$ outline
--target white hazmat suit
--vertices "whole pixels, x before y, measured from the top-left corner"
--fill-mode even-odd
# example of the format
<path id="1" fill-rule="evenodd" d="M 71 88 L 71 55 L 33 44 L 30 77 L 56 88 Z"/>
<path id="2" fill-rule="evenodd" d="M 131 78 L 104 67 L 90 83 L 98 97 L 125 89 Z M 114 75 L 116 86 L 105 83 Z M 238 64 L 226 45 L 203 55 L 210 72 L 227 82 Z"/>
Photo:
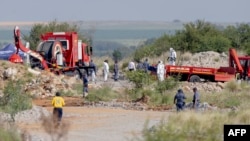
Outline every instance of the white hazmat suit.
<path id="1" fill-rule="evenodd" d="M 168 59 L 169 61 L 170 66 L 171 65 L 175 65 L 175 63 L 177 56 L 176 51 L 172 48 L 170 48 L 170 54 Z"/>
<path id="2" fill-rule="evenodd" d="M 107 81 L 109 72 L 109 66 L 107 61 L 104 61 L 103 66 L 104 82 L 105 81 Z"/>
<path id="3" fill-rule="evenodd" d="M 157 66 L 157 76 L 159 81 L 164 81 L 165 69 L 165 67 L 162 61 L 159 61 L 158 65 Z"/>

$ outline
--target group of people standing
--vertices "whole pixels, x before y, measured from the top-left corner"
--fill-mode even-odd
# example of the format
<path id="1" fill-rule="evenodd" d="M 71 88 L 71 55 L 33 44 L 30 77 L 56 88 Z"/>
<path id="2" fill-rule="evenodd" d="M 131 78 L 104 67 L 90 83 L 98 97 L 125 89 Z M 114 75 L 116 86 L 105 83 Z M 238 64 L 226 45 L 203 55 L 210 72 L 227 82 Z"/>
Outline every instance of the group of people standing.
<path id="1" fill-rule="evenodd" d="M 90 67 L 88 74 L 83 74 L 82 81 L 83 79 L 83 97 L 86 97 L 88 94 L 88 85 L 89 81 L 88 76 L 91 76 L 91 81 L 96 83 L 97 68 L 95 63 L 91 60 L 89 65 Z M 110 71 L 110 67 L 108 61 L 109 60 L 104 60 L 103 65 L 103 80 L 105 83 L 108 79 Z M 119 69 L 118 62 L 116 59 L 114 62 L 114 81 L 118 81 L 119 77 Z"/>
<path id="2" fill-rule="evenodd" d="M 146 72 L 148 72 L 149 65 L 147 57 L 143 63 L 140 61 L 139 60 L 136 66 L 134 61 L 130 61 L 128 64 L 128 70 L 131 71 L 142 70 Z"/>
<path id="3" fill-rule="evenodd" d="M 139 61 L 137 65 L 137 67 L 134 61 L 130 61 L 128 64 L 128 70 L 130 71 L 143 70 L 147 73 L 149 69 L 150 66 L 148 62 L 148 61 L 147 57 L 143 63 Z M 157 65 L 156 69 L 156 73 L 159 81 L 164 81 L 165 77 L 165 72 L 166 72 L 164 63 L 160 60 Z M 104 60 L 103 65 L 103 79 L 105 83 L 108 79 L 109 74 L 110 70 L 109 70 L 110 68 L 108 60 Z M 95 82 L 96 84 L 96 73 L 97 71 L 95 63 L 94 63 L 92 59 L 89 65 L 90 66 L 89 73 L 91 77 L 92 82 Z M 176 58 L 177 56 L 175 50 L 172 48 L 170 48 L 170 53 L 168 58 L 170 66 L 171 65 L 175 65 Z M 113 73 L 114 71 L 114 81 L 118 81 L 119 77 L 119 69 L 118 62 L 116 59 L 114 62 Z M 88 93 L 88 74 L 84 74 L 83 77 L 83 82 L 84 88 L 83 87 L 84 94 L 84 98 Z"/>
<path id="4" fill-rule="evenodd" d="M 104 81 L 105 83 L 108 79 L 109 73 L 110 66 L 109 68 L 108 60 L 105 60 L 103 63 L 103 71 Z M 113 69 L 114 77 L 113 75 L 114 81 L 118 81 L 119 77 L 119 67 L 117 59 L 116 61 L 115 59 Z"/>

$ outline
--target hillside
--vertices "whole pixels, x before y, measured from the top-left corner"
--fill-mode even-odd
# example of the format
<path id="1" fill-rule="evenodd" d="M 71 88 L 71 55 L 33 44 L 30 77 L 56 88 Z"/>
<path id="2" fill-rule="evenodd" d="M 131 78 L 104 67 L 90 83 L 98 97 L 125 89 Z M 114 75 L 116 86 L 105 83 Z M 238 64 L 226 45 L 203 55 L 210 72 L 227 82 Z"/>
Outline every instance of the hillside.
<path id="1" fill-rule="evenodd" d="M 82 83 L 81 81 L 73 77 L 64 76 L 62 75 L 58 76 L 48 72 L 30 69 L 22 64 L 14 64 L 7 61 L 0 61 L 0 87 L 1 91 L 0 98 L 3 94 L 3 90 L 8 83 L 22 79 L 25 81 L 22 85 L 26 92 L 32 96 L 34 105 L 32 109 L 21 112 L 16 115 L 16 126 L 23 131 L 26 137 L 30 136 L 31 141 L 49 140 L 51 136 L 55 136 L 61 132 L 63 132 L 63 137 L 73 139 L 77 141 L 82 139 L 81 137 L 91 140 L 95 139 L 100 140 L 111 140 L 115 138 L 118 140 L 125 140 L 125 136 L 133 139 L 135 133 L 141 137 L 141 131 L 146 120 L 151 119 L 150 125 L 154 125 L 159 122 L 164 115 L 166 117 L 175 112 L 172 112 L 174 106 L 170 105 L 153 108 L 148 108 L 149 106 L 142 101 L 134 102 L 119 101 L 116 99 L 106 102 L 102 101 L 96 102 L 88 102 L 81 97 Z M 186 58 L 182 63 L 186 65 L 191 65 L 193 64 L 208 67 L 225 64 L 227 56 L 225 58 L 221 57 L 222 54 L 214 52 L 203 52 L 192 55 L 193 54 L 186 54 Z M 57 131 L 50 120 L 52 111 L 51 102 L 52 97 L 56 91 L 65 91 L 68 95 L 64 95 L 66 105 L 64 108 L 64 115 L 62 127 L 63 130 Z M 90 83 L 90 91 L 91 91 L 105 87 L 110 87 L 110 89 L 123 94 L 124 90 L 133 88 L 133 85 L 126 80 L 120 80 L 116 82 L 110 77 L 108 82 L 103 82 L 102 78 L 101 67 L 98 72 L 98 79 L 96 83 Z M 224 84 L 207 82 L 205 83 L 194 83 L 182 82 L 180 86 L 189 97 L 193 87 L 197 87 L 201 93 L 212 93 L 221 91 L 224 87 Z M 9 116 L 0 112 L 0 121 L 5 121 Z M 205 62 L 216 58 L 223 58 L 221 60 L 213 62 Z M 100 95 L 106 95 L 108 92 L 103 91 L 97 94 Z M 216 109 L 216 107 L 212 107 L 207 104 L 207 108 Z M 44 129 L 52 129 L 53 133 L 48 131 Z M 111 133 L 113 137 L 106 136 Z M 203 58 L 198 61 L 195 58 Z M 97 138 L 96 133 L 100 133 Z M 45 114 L 46 118 L 41 115 Z M 44 124 L 44 119 L 47 123 Z M 154 60 L 152 57 L 150 61 Z"/>

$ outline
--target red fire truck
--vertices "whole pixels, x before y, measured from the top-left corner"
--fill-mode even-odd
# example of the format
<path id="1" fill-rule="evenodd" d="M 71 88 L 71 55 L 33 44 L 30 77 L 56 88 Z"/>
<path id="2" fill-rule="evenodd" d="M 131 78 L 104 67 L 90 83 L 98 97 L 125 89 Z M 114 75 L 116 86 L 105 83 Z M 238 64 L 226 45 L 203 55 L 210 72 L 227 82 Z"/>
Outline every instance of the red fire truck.
<path id="1" fill-rule="evenodd" d="M 17 25 L 14 29 L 14 33 L 15 45 L 18 51 L 9 58 L 10 61 L 15 63 L 22 62 L 22 58 L 18 54 L 19 49 L 24 52 L 30 56 L 30 64 L 32 68 L 37 67 L 49 71 L 54 72 L 57 74 L 64 74 L 75 75 L 81 77 L 83 73 L 87 73 L 90 67 L 88 65 L 90 61 L 90 57 L 92 54 L 92 47 L 87 45 L 87 44 L 78 39 L 78 34 L 75 32 L 52 32 L 46 33 L 41 35 L 41 41 L 36 50 L 36 52 L 24 46 L 20 38 L 20 31 Z"/>

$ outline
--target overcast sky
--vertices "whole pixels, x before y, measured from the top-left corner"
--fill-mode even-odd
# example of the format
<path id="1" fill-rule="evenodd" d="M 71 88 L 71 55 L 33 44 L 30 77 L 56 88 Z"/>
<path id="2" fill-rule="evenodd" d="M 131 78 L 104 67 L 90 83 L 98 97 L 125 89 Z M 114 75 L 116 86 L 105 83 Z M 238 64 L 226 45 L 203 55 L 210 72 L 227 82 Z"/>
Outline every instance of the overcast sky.
<path id="1" fill-rule="evenodd" d="M 62 21 L 105 21 L 109 20 L 130 21 L 172 21 L 176 19 L 187 22 L 191 22 L 199 19 L 211 22 L 250 22 L 250 0 L 0 0 L 0 21 L 49 21 L 55 20 Z"/>

